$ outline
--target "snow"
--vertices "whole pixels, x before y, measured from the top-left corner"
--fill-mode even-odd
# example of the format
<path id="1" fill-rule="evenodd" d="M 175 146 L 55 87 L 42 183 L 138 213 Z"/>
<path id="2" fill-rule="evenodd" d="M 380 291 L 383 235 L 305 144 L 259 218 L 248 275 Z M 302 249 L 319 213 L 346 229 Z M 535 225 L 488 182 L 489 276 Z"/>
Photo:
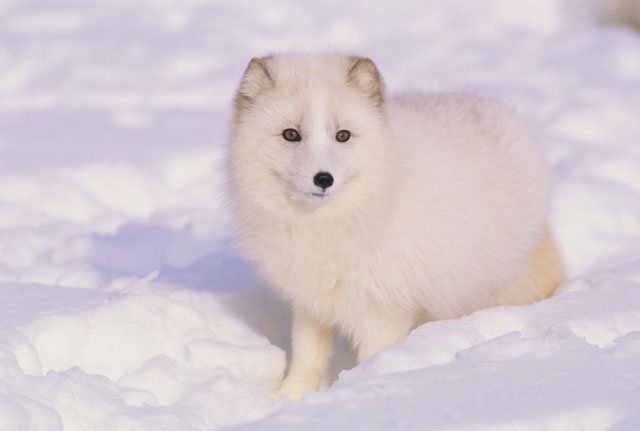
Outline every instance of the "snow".
<path id="1" fill-rule="evenodd" d="M 325 2 L 200 0 L 127 2 L 122 0 L 80 1 L 0 0 L 0 399 L 0 431 L 160 430 L 207 431 L 222 428 L 268 430 L 305 429 L 426 430 L 636 430 L 640 428 L 640 113 L 640 36 L 627 29 L 601 26 L 599 4 L 590 0 L 484 1 Z M 224 154 L 233 91 L 250 57 L 289 48 L 339 48 L 373 57 L 392 91 L 459 89 L 490 95 L 514 106 L 535 128 L 548 149 L 557 181 L 552 220 L 571 278 L 554 297 L 531 306 L 490 308 L 458 320 L 431 322 L 413 331 L 406 340 L 355 367 L 352 354 L 339 342 L 332 373 L 335 384 L 296 403 L 270 398 L 285 372 L 290 320 L 288 308 L 268 292 L 231 245 L 233 236 L 225 192 Z"/>

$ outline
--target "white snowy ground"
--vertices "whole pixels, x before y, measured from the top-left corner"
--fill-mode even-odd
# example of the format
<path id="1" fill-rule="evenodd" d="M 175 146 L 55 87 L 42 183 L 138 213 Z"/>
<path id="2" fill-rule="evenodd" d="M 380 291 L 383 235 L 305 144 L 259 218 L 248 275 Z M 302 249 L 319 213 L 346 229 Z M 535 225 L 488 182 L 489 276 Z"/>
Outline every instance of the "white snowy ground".
<path id="1" fill-rule="evenodd" d="M 0 431 L 58 431 L 210 430 L 233 426 L 248 430 L 640 430 L 640 36 L 624 29 L 600 27 L 596 8 L 587 0 L 441 0 L 396 2 L 334 1 L 327 2 L 200 0 L 162 1 L 0 0 Z M 287 307 L 270 297 L 244 261 L 232 252 L 229 214 L 222 191 L 224 150 L 232 93 L 250 57 L 293 46 L 307 48 L 342 48 L 375 58 L 391 90 L 460 88 L 491 95 L 513 105 L 539 130 L 559 180 L 552 220 L 572 278 L 554 298 L 531 306 L 488 309 L 459 320 L 429 323 L 415 330 L 407 340 L 339 376 L 337 383 L 297 404 L 271 400 L 268 394 L 283 376 L 289 327 Z M 343 348 L 336 359 L 336 371 L 354 366 Z"/>

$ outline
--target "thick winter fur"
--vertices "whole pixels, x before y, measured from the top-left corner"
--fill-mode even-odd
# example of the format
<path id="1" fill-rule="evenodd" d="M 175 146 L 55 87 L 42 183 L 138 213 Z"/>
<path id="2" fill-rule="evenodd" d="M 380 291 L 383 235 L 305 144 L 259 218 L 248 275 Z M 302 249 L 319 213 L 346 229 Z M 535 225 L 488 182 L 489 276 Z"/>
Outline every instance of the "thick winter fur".
<path id="1" fill-rule="evenodd" d="M 464 94 L 427 94 L 386 98 L 377 66 L 369 59 L 331 54 L 286 54 L 251 60 L 238 90 L 230 151 L 230 176 L 241 245 L 260 273 L 293 307 L 292 364 L 279 393 L 296 399 L 321 385 L 331 350 L 331 330 L 335 327 L 351 339 L 360 361 L 404 338 L 415 325 L 425 320 L 456 318 L 481 308 L 504 304 L 527 304 L 550 295 L 562 278 L 562 267 L 547 225 L 550 174 L 540 147 L 510 111 L 492 101 Z M 335 183 L 324 191 L 312 179 L 319 172 L 330 172 Z M 302 140 L 292 143 L 283 138 L 283 129 L 297 129 Z M 350 130 L 351 138 L 345 142 L 336 142 L 337 131 Z"/>

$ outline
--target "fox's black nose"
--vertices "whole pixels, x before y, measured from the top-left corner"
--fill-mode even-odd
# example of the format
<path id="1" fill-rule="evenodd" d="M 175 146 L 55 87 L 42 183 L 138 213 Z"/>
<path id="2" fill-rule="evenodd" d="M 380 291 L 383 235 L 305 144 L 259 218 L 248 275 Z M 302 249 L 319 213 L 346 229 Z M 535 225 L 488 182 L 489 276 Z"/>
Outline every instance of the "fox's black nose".
<path id="1" fill-rule="evenodd" d="M 326 172 L 319 172 L 314 176 L 313 180 L 315 185 L 322 188 L 324 190 L 323 191 L 328 188 L 331 187 L 334 181 L 333 177 L 330 173 Z"/>

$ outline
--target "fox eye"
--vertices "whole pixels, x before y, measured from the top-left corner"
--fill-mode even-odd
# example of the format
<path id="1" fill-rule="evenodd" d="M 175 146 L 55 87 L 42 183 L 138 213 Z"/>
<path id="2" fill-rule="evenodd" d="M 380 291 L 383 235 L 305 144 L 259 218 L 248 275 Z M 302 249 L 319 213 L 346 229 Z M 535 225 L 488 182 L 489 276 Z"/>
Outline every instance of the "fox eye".
<path id="1" fill-rule="evenodd" d="M 297 142 L 301 141 L 301 137 L 298 131 L 294 129 L 288 128 L 290 129 L 285 129 L 282 134 L 283 138 L 288 141 L 293 142 Z"/>
<path id="2" fill-rule="evenodd" d="M 336 136 L 336 140 L 339 142 L 345 142 L 349 140 L 350 138 L 350 132 L 347 130 L 341 130 L 337 132 Z"/>

